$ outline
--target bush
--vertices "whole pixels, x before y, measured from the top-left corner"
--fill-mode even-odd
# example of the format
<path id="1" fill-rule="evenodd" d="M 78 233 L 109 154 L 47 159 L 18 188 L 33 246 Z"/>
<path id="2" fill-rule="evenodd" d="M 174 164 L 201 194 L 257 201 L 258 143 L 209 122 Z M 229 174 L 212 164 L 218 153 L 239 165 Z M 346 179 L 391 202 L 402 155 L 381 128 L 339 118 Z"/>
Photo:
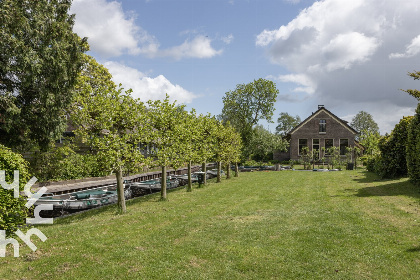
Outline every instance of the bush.
<path id="1" fill-rule="evenodd" d="M 416 113 L 411 122 L 409 126 L 408 133 L 408 141 L 406 151 L 408 174 L 412 182 L 417 185 L 420 185 L 420 126 L 420 103 L 419 103 L 416 110 Z"/>
<path id="2" fill-rule="evenodd" d="M 13 190 L 6 190 L 2 187 L 0 187 L 0 230 L 5 230 L 7 236 L 9 236 L 18 229 L 18 226 L 25 224 L 25 220 L 28 215 L 28 209 L 25 207 L 26 201 L 23 197 L 15 198 Z M 28 170 L 28 164 L 21 155 L 13 152 L 8 148 L 0 144 L 0 170 L 5 170 L 5 178 L 7 183 L 12 183 L 14 178 L 14 170 L 19 170 L 19 187 L 21 191 L 23 191 L 25 184 L 29 181 L 30 177 Z"/>
<path id="3" fill-rule="evenodd" d="M 99 165 L 96 156 L 92 154 L 80 154 L 74 151 L 71 145 L 65 145 L 61 147 L 53 147 L 49 152 L 36 154 L 33 159 L 31 164 L 32 166 L 32 170 L 40 181 L 53 181 L 77 179 L 89 177 L 97 177 L 109 175 L 102 171 L 106 169 Z"/>
<path id="4" fill-rule="evenodd" d="M 377 173 L 383 178 L 393 178 L 407 175 L 407 168 L 406 149 L 408 142 L 408 132 L 410 124 L 413 118 L 412 116 L 408 117 L 403 117 L 393 130 L 390 135 L 382 137 L 379 141 L 379 147 L 381 156 L 376 164 L 375 168 Z"/>

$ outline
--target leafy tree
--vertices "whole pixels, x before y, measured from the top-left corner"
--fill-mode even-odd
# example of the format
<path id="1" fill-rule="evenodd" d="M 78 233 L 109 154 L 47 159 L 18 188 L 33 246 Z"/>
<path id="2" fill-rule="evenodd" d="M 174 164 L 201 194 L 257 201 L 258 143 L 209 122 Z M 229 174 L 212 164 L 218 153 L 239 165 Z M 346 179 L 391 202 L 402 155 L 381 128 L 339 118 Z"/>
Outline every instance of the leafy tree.
<path id="1" fill-rule="evenodd" d="M 14 190 L 7 190 L 0 186 L 0 230 L 5 230 L 8 237 L 17 230 L 19 226 L 25 224 L 25 219 L 28 215 L 28 210 L 25 206 L 27 201 L 21 197 L 17 198 L 14 197 Z M 21 155 L 13 152 L 8 148 L 0 144 L 0 170 L 5 172 L 5 181 L 10 184 L 14 181 L 14 171 L 19 169 L 19 188 L 22 192 L 27 181 L 29 181 L 30 177 L 28 170 L 28 164 Z"/>
<path id="2" fill-rule="evenodd" d="M 271 160 L 273 157 L 272 153 L 276 150 L 286 151 L 288 145 L 287 141 L 283 140 L 280 135 L 274 134 L 269 131 L 262 126 L 258 125 L 253 129 L 253 133 L 249 142 L 248 146 L 244 148 L 247 154 L 251 155 L 252 159 L 257 160 Z"/>
<path id="3" fill-rule="evenodd" d="M 290 115 L 286 112 L 282 112 L 277 120 L 278 125 L 277 125 L 276 129 L 276 133 L 282 135 L 280 136 L 284 136 L 295 127 L 301 123 L 301 120 L 299 116 L 294 117 Z"/>
<path id="4" fill-rule="evenodd" d="M 196 143 L 197 149 L 197 162 L 202 162 L 202 172 L 206 173 L 206 164 L 215 154 L 215 135 L 217 132 L 217 120 L 209 115 L 204 115 L 200 114 L 198 117 L 197 129 L 197 133 L 199 138 L 198 142 Z M 204 176 L 204 184 L 206 184 L 206 176 Z"/>
<path id="5" fill-rule="evenodd" d="M 364 134 L 371 133 L 379 133 L 379 128 L 377 124 L 373 119 L 372 115 L 364 111 L 360 111 L 352 120 L 351 124 L 350 124 L 354 129 L 360 133 L 360 135 L 359 140 Z"/>
<path id="6" fill-rule="evenodd" d="M 1 0 L 0 5 L 0 113 L 2 120 L 0 124 L 0 142 L 17 149 L 28 149 L 28 144 L 33 143 L 45 150 L 51 141 L 59 138 L 66 125 L 64 112 L 71 103 L 73 97 L 72 90 L 81 66 L 81 55 L 87 48 L 86 40 L 81 40 L 72 30 L 74 22 L 74 15 L 69 15 L 71 0 L 47 0 L 31 1 Z"/>
<path id="7" fill-rule="evenodd" d="M 364 148 L 364 154 L 368 156 L 374 156 L 380 152 L 379 147 L 379 140 L 381 137 L 379 133 L 378 132 L 364 131 L 361 135 L 359 139 L 360 143 Z"/>
<path id="8" fill-rule="evenodd" d="M 185 127 L 182 122 L 185 115 L 184 105 L 178 107 L 175 102 L 173 103 L 169 103 L 169 96 L 167 95 L 164 101 L 156 100 L 157 101 L 148 100 L 148 112 L 150 124 L 152 128 L 152 135 L 151 140 L 157 148 L 154 164 L 162 167 L 161 200 L 167 200 L 166 189 L 166 169 L 168 166 L 172 166 L 176 169 L 180 167 L 184 162 L 184 158 L 182 155 L 183 143 L 181 138 L 184 134 L 183 130 Z"/>
<path id="9" fill-rule="evenodd" d="M 406 89 L 408 90 L 403 90 L 403 91 L 408 93 L 419 101 L 420 101 L 420 91 L 415 89 Z M 417 72 L 410 72 L 407 74 L 416 80 L 419 80 L 420 78 L 420 71 L 415 71 Z"/>
<path id="10" fill-rule="evenodd" d="M 279 91 L 276 87 L 274 82 L 260 78 L 259 79 L 247 84 L 238 84 L 235 90 L 227 92 L 223 99 L 224 106 L 222 112 L 222 117 L 223 121 L 230 121 L 231 125 L 240 133 L 243 142 L 246 147 L 248 145 L 252 136 L 253 126 L 257 124 L 259 120 L 264 119 L 268 121 L 271 121 L 275 108 L 274 105 Z"/>
<path id="11" fill-rule="evenodd" d="M 409 126 L 408 133 L 408 141 L 406 153 L 407 153 L 407 160 L 408 174 L 412 182 L 417 185 L 420 185 L 420 132 L 420 103 L 418 103 L 416 113 L 413 118 Z M 417 90 L 404 90 L 414 97 L 420 102 L 420 92 Z M 416 80 L 420 80 L 420 72 L 414 72 L 408 74 Z"/>
<path id="12" fill-rule="evenodd" d="M 147 126 L 146 115 L 146 109 L 140 101 L 134 99 L 129 95 L 130 91 L 124 92 L 121 87 L 117 88 L 115 84 L 109 79 L 111 77 L 106 68 L 99 64 L 92 58 L 86 56 L 86 63 L 84 66 L 84 70 L 79 78 L 76 89 L 77 93 L 73 109 L 72 119 L 77 127 L 76 131 L 76 135 L 81 138 L 83 143 L 87 143 L 97 154 L 97 159 L 101 164 L 102 168 L 106 169 L 115 173 L 117 181 L 118 203 L 119 212 L 126 212 L 124 189 L 122 177 L 124 168 L 130 167 L 134 167 L 140 163 L 144 163 L 145 160 L 139 148 L 140 144 L 147 141 L 147 137 L 150 130 Z"/>

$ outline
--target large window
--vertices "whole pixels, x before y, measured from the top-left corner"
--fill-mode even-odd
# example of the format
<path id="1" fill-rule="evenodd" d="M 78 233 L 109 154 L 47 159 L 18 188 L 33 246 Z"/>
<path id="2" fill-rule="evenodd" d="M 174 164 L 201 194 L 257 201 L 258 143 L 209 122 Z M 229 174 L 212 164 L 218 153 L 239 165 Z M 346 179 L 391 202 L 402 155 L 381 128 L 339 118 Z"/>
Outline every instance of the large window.
<path id="1" fill-rule="evenodd" d="M 329 155 L 332 153 L 329 153 L 329 149 L 333 147 L 334 145 L 334 140 L 332 139 L 326 139 L 323 141 L 325 141 L 324 145 L 325 149 L 325 155 Z"/>
<path id="2" fill-rule="evenodd" d="M 346 153 L 346 149 L 349 145 L 349 143 L 348 139 L 340 139 L 340 155 L 345 155 Z"/>
<path id="3" fill-rule="evenodd" d="M 320 139 L 313 139 L 312 142 L 312 149 L 315 160 L 318 160 L 319 159 L 320 151 Z"/>
<path id="4" fill-rule="evenodd" d="M 299 139 L 299 151 L 298 149 L 299 156 L 301 153 L 303 148 L 308 146 L 308 140 L 306 139 Z"/>
<path id="5" fill-rule="evenodd" d="M 319 133 L 321 134 L 326 133 L 326 121 L 325 119 L 321 119 L 319 123 Z"/>

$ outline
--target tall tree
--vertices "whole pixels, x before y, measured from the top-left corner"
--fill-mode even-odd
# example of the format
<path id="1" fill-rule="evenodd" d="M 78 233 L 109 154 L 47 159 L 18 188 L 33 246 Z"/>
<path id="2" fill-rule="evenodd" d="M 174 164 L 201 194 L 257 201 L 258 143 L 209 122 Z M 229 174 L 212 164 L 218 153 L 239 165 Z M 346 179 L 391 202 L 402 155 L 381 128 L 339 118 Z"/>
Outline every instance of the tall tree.
<path id="1" fill-rule="evenodd" d="M 117 182 L 118 202 L 118 208 L 120 212 L 126 212 L 124 189 L 122 177 L 124 168 L 134 167 L 139 164 L 144 164 L 145 160 L 139 148 L 140 144 L 148 141 L 148 136 L 150 131 L 146 117 L 146 107 L 138 100 L 133 99 L 130 95 L 130 91 L 123 92 L 121 87 L 117 88 L 115 84 L 111 81 L 111 77 L 106 68 L 99 64 L 92 58 L 86 56 L 84 70 L 79 78 L 76 88 L 77 93 L 71 116 L 73 121 L 77 128 L 75 134 L 96 151 L 98 161 L 100 161 L 102 168 L 108 169 L 116 175 Z"/>
<path id="2" fill-rule="evenodd" d="M 227 92 L 223 99 L 224 105 L 221 116 L 224 121 L 229 121 L 236 130 L 240 133 L 243 142 L 245 146 L 249 144 L 253 130 L 252 131 L 253 126 L 257 124 L 259 120 L 264 119 L 270 122 L 272 118 L 275 108 L 273 107 L 279 92 L 274 82 L 260 78 L 259 79 L 247 84 L 238 84 L 235 90 Z"/>
<path id="3" fill-rule="evenodd" d="M 408 131 L 407 149 L 406 150 L 408 174 L 412 182 L 418 186 L 420 186 L 420 156 L 419 158 L 420 150 L 420 102 L 417 105 L 416 113 L 411 121 Z M 410 89 L 405 91 L 420 101 L 420 90 L 415 90 Z M 408 74 L 416 80 L 420 80 L 420 72 L 419 71 Z"/>
<path id="4" fill-rule="evenodd" d="M 73 96 L 71 90 L 75 84 L 81 64 L 81 55 L 88 48 L 85 40 L 81 40 L 73 31 L 74 15 L 69 15 L 71 0 L 45 0 L 31 1 L 1 0 L 0 5 L 0 113 L 1 118 L 0 127 L 0 143 L 19 149 L 28 148 L 28 143 L 32 142 L 45 150 L 51 141 L 59 138 L 65 126 L 65 116 L 64 111 L 71 103 Z"/>
<path id="5" fill-rule="evenodd" d="M 301 122 L 301 118 L 297 115 L 294 117 L 290 115 L 286 112 L 281 112 L 277 121 L 278 124 L 276 128 L 276 133 L 282 136 L 284 136 Z"/>
<path id="6" fill-rule="evenodd" d="M 351 124 L 350 124 L 354 129 L 360 133 L 360 137 L 368 133 L 379 133 L 379 128 L 377 124 L 374 120 L 371 114 L 368 113 L 364 111 L 360 111 L 352 120 Z"/>

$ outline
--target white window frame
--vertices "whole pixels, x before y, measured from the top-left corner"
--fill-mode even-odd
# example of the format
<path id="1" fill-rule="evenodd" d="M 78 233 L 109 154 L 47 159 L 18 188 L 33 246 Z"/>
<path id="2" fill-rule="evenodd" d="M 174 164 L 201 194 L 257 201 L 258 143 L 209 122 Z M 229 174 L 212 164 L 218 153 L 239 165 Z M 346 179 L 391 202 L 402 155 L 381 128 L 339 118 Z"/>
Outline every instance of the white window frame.
<path id="1" fill-rule="evenodd" d="M 327 124 L 326 119 L 320 119 L 319 122 L 319 134 L 326 134 L 326 124 Z M 325 130 L 325 131 L 320 131 L 321 129 L 321 125 L 323 125 Z M 321 121 L 324 121 L 322 124 Z"/>

